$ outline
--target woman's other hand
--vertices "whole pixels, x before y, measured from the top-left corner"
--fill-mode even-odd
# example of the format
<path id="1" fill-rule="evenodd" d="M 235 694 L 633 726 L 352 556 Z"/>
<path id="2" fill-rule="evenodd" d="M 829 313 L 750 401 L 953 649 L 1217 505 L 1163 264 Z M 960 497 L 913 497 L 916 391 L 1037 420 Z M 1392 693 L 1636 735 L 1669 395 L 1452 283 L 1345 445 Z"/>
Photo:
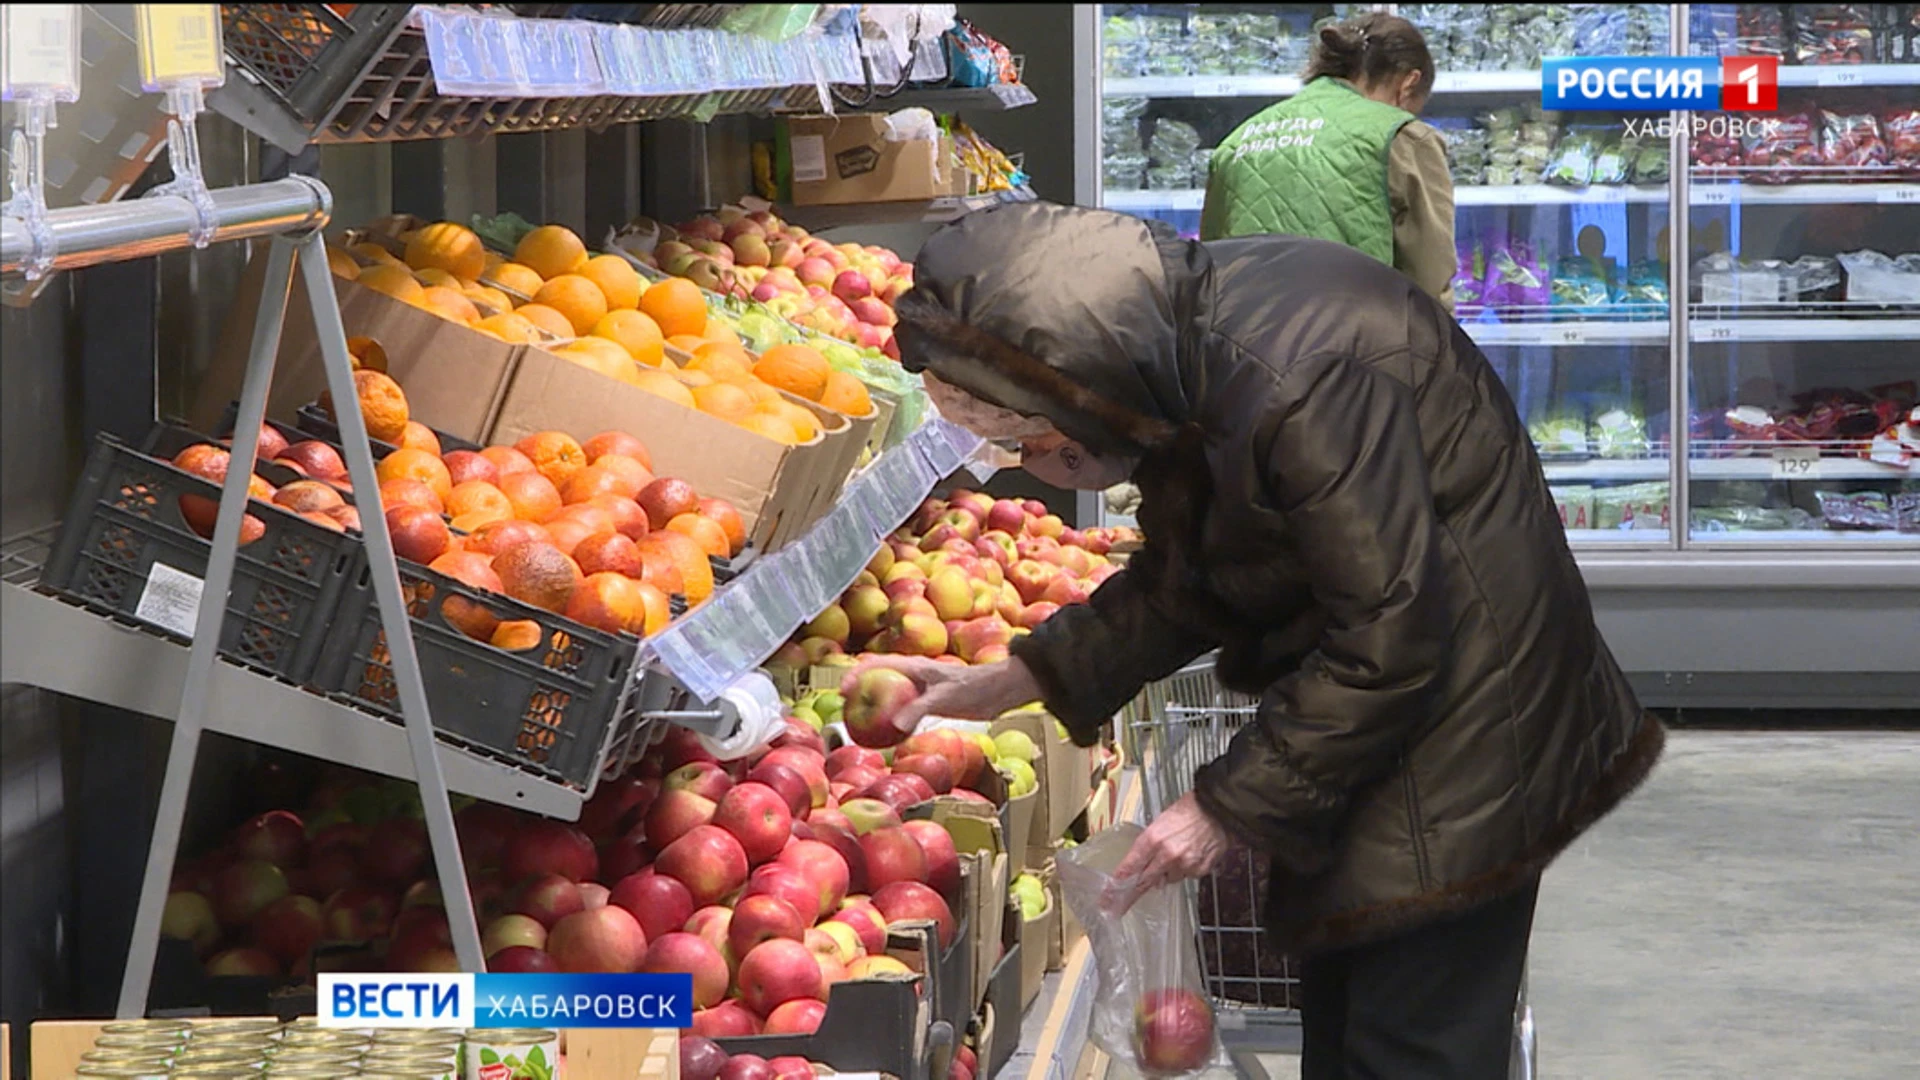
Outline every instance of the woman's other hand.
<path id="1" fill-rule="evenodd" d="M 1124 914 L 1138 898 L 1155 888 L 1209 874 L 1232 846 L 1232 836 L 1202 810 L 1191 792 L 1158 815 L 1134 843 L 1113 874 L 1116 886 L 1102 904 L 1116 916 Z"/>
<path id="2" fill-rule="evenodd" d="M 878 668 L 888 668 L 906 674 L 920 690 L 919 696 L 896 714 L 893 721 L 900 730 L 912 733 L 927 715 L 961 719 L 988 720 L 1040 698 L 1040 689 L 1027 666 L 1018 658 L 981 666 L 962 666 L 919 657 L 885 655 L 867 658 L 843 678 L 842 693 L 851 700 L 862 673 Z"/>

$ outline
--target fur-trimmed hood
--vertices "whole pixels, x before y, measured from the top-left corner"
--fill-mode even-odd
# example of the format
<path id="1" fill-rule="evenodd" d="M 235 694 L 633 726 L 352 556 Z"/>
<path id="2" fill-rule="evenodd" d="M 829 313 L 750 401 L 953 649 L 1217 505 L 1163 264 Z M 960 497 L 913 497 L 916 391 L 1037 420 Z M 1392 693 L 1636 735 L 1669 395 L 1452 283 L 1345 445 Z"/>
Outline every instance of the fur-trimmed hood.
<path id="1" fill-rule="evenodd" d="M 1206 261 L 1200 246 L 1160 233 L 1138 218 L 1043 203 L 1021 203 L 979 211 L 939 230 L 924 244 L 915 263 L 915 286 L 895 304 L 902 365 L 915 372 L 931 370 L 942 380 L 993 404 L 1030 416 L 1039 416 L 1095 451 L 1138 454 L 1170 441 L 1190 410 L 1183 342 L 1199 317 L 1196 300 Z"/>

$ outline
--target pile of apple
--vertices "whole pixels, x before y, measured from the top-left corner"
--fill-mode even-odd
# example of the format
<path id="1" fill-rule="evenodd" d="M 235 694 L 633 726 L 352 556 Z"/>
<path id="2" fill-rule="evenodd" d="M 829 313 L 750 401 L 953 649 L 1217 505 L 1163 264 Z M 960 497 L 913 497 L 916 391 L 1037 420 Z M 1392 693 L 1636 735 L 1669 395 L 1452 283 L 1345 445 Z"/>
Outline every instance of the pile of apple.
<path id="1" fill-rule="evenodd" d="M 1012 639 L 1031 630 L 1064 606 L 1085 602 L 1100 584 L 1120 569 L 1106 557 L 1114 543 L 1130 537 L 1130 531 L 1096 528 L 1073 530 L 1037 500 L 996 499 L 979 491 L 957 490 L 945 499 L 930 498 L 878 551 L 842 597 L 801 628 L 768 663 L 793 667 L 834 663 L 836 657 L 865 652 L 906 654 L 980 665 L 1006 659 Z"/>
<path id="2" fill-rule="evenodd" d="M 681 1035 L 679 1043 L 680 1080 L 809 1080 L 818 1074 L 832 1075 L 832 1070 L 824 1067 L 817 1069 L 814 1063 L 801 1056 L 785 1056 L 768 1059 L 749 1053 L 730 1054 L 711 1039 L 692 1033 Z M 975 1080 L 978 1062 L 975 1050 L 963 1045 L 956 1048 L 947 1073 L 947 1080 Z"/>
<path id="3" fill-rule="evenodd" d="M 708 291 L 751 298 L 791 322 L 862 347 L 876 349 L 896 360 L 894 300 L 913 286 L 913 266 L 879 245 L 833 244 L 783 220 L 768 211 L 729 206 L 671 228 L 661 228 L 659 243 L 644 261 L 671 275 L 688 278 Z"/>

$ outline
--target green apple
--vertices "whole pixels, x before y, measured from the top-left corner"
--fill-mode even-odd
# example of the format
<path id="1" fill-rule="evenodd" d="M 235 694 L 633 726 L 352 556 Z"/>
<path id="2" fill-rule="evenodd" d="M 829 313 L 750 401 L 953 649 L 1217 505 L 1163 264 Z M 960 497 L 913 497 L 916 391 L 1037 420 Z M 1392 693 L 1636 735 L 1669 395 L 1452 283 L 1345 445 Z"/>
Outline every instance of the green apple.
<path id="1" fill-rule="evenodd" d="M 971 732 L 971 738 L 981 749 L 989 764 L 998 764 L 1000 757 L 998 745 L 993 737 L 985 733 L 986 732 Z"/>
<path id="2" fill-rule="evenodd" d="M 1043 914 L 1047 906 L 1047 897 L 1044 887 L 1039 879 L 1029 874 L 1022 874 L 1010 885 L 1010 894 L 1020 906 L 1023 920 L 1030 921 Z"/>
<path id="3" fill-rule="evenodd" d="M 994 736 L 993 741 L 998 751 L 997 758 L 1002 761 L 1013 760 L 1029 763 L 1039 757 L 1039 752 L 1033 741 L 1025 732 L 1017 730 L 1007 730 Z"/>
<path id="4" fill-rule="evenodd" d="M 843 695 L 837 690 L 828 689 L 814 692 L 811 705 L 815 712 L 828 724 L 839 722 L 843 718 L 845 702 Z"/>
<path id="5" fill-rule="evenodd" d="M 1037 789 L 1037 778 L 1031 764 L 1027 761 L 1015 759 L 1002 761 L 998 767 L 1008 781 L 1009 795 L 1015 799 Z"/>
<path id="6" fill-rule="evenodd" d="M 791 715 L 806 722 L 817 732 L 824 728 L 826 721 L 812 708 L 806 705 L 795 705 L 791 711 Z"/>

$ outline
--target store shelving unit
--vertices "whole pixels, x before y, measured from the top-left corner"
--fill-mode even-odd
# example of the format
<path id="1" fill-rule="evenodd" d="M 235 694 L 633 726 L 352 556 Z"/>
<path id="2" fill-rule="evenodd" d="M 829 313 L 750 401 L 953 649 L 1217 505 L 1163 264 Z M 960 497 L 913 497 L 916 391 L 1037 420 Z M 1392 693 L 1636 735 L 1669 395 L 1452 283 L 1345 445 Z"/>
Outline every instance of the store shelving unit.
<path id="1" fill-rule="evenodd" d="M 1860 389 L 1920 377 L 1920 362 L 1906 344 L 1920 340 L 1920 308 L 1842 300 L 1745 307 L 1699 305 L 1693 263 L 1715 249 L 1761 260 L 1877 248 L 1899 255 L 1920 232 L 1920 180 L 1888 169 L 1808 167 L 1791 177 L 1679 167 L 1692 156 L 1684 125 L 1668 143 L 1673 178 L 1661 185 L 1457 185 L 1458 234 L 1528 237 L 1545 275 L 1589 225 L 1602 231 L 1621 271 L 1646 259 L 1664 263 L 1672 301 L 1638 309 L 1462 308 L 1461 324 L 1501 370 L 1525 416 L 1564 399 L 1596 413 L 1626 395 L 1659 456 L 1546 462 L 1549 484 L 1573 487 L 1643 486 L 1667 491 L 1676 521 L 1691 521 L 1690 504 L 1715 509 L 1765 490 L 1766 506 L 1818 511 L 1815 492 L 1920 492 L 1914 465 L 1869 461 L 1863 439 L 1793 446 L 1778 463 L 1767 448 L 1750 448 L 1740 456 L 1681 432 L 1681 448 L 1668 454 L 1667 416 L 1731 409 L 1744 385 L 1784 384 L 1779 409 L 1797 392 L 1830 385 Z M 1920 700 L 1910 644 L 1920 603 L 1920 534 L 1829 528 L 1734 531 L 1703 517 L 1692 527 L 1568 532 L 1608 638 L 1651 702 L 1663 704 L 1862 704 Z M 1204 206 L 1205 149 L 1246 116 L 1300 89 L 1295 74 L 1165 75 L 1170 62 L 1164 40 L 1179 9 L 1089 8 L 1077 24 L 1083 79 L 1098 90 L 1084 122 L 1105 129 L 1101 106 L 1129 118 L 1142 97 L 1148 114 L 1123 165 L 1130 186 L 1154 181 L 1134 173 L 1162 119 L 1192 125 L 1202 138 L 1187 179 L 1162 190 L 1108 190 L 1104 130 L 1095 131 L 1079 164 L 1080 202 L 1161 219 L 1191 233 Z M 1920 63 L 1788 64 L 1779 69 L 1782 103 L 1812 101 L 1851 112 L 1920 104 Z M 1462 118 L 1539 101 L 1539 70 L 1453 71 L 1441 66 L 1427 113 Z M 1680 5 L 1668 13 L 1669 38 L 1648 51 L 1687 56 L 1691 15 Z M 1157 19 L 1130 32 L 1116 53 L 1104 36 L 1108 17 Z M 1279 17 L 1297 45 L 1317 11 L 1281 5 Z M 1751 640 L 1739 649 L 1722 642 L 1723 628 L 1738 625 Z M 1195 49 L 1193 63 L 1220 62 L 1220 52 Z M 1116 73 L 1107 62 L 1139 66 Z"/>
<path id="2" fill-rule="evenodd" d="M 967 196 L 951 196 L 936 199 L 838 205 L 804 206 L 781 205 L 778 210 L 781 217 L 814 231 L 854 225 L 913 224 L 935 225 L 951 221 L 973 211 L 1007 203 L 1033 201 L 1035 197 L 1030 188 Z"/>

